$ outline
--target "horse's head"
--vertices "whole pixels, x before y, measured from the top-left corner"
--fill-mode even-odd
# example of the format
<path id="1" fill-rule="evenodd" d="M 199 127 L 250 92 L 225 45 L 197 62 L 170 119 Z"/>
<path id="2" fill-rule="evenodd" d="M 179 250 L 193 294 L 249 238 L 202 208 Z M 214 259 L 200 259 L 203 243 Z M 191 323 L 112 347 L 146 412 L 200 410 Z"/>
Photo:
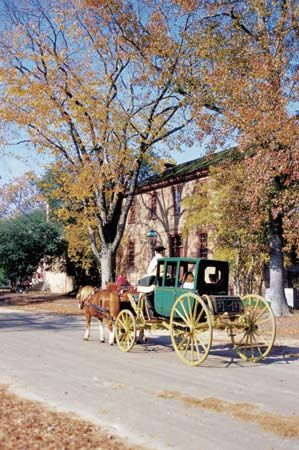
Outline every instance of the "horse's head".
<path id="1" fill-rule="evenodd" d="M 76 297 L 78 300 L 78 309 L 81 310 L 84 308 L 86 302 L 95 292 L 95 288 L 92 286 L 83 286 L 85 287 L 81 287 L 78 292 Z"/>

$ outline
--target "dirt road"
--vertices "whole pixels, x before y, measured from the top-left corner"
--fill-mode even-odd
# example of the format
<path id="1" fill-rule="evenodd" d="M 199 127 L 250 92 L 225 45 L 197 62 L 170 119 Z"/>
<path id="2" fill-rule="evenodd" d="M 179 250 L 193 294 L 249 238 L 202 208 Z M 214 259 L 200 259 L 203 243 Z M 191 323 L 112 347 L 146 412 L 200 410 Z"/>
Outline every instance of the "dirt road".
<path id="1" fill-rule="evenodd" d="M 294 340 L 276 347 L 271 357 L 261 364 L 252 365 L 237 359 L 225 340 L 225 335 L 216 337 L 212 351 L 204 365 L 197 368 L 190 368 L 180 362 L 173 351 L 167 335 L 150 334 L 148 344 L 136 347 L 128 354 L 121 353 L 117 347 L 99 343 L 98 333 L 94 322 L 90 342 L 83 342 L 84 327 L 82 316 L 57 315 L 7 310 L 2 307 L 0 311 L 1 358 L 0 363 L 0 383 L 8 383 L 16 393 L 32 399 L 43 401 L 61 411 L 71 411 L 104 427 L 113 434 L 126 438 L 132 446 L 139 444 L 152 449 L 222 449 L 267 449 L 282 450 L 299 448 L 299 408 L 298 401 L 299 361 L 298 341 Z"/>

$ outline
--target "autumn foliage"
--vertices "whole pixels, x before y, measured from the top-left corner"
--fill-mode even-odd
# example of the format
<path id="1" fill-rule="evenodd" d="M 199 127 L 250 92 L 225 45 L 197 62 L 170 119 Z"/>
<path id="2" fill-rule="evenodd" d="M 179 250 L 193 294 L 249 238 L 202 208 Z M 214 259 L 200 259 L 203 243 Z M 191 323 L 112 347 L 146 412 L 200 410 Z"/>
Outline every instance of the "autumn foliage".
<path id="1" fill-rule="evenodd" d="M 192 144 L 197 140 L 213 151 L 237 145 L 243 157 L 232 173 L 226 195 L 230 206 L 240 207 L 234 196 L 240 173 L 242 180 L 242 202 L 246 207 L 252 230 L 247 236 L 261 235 L 267 240 L 273 301 L 280 305 L 277 310 L 278 315 L 286 310 L 283 289 L 283 245 L 296 246 L 298 239 L 294 231 L 298 221 L 298 117 L 295 111 L 295 102 L 298 96 L 298 76 L 296 51 L 298 44 L 298 8 L 295 0 L 286 1 L 278 0 L 265 1 L 255 0 L 226 1 L 212 0 L 131 2 L 124 0 L 47 1 L 44 7 L 32 1 L 20 3 L 18 7 L 13 2 L 5 3 L 2 35 L 0 40 L 1 120 L 26 129 L 36 150 L 50 152 L 56 160 L 54 169 L 59 188 L 52 192 L 63 204 L 59 213 L 65 223 L 81 225 L 100 266 L 104 284 L 113 277 L 116 253 L 124 231 L 128 212 L 142 167 L 152 162 L 155 156 L 171 156 L 172 150 Z"/>

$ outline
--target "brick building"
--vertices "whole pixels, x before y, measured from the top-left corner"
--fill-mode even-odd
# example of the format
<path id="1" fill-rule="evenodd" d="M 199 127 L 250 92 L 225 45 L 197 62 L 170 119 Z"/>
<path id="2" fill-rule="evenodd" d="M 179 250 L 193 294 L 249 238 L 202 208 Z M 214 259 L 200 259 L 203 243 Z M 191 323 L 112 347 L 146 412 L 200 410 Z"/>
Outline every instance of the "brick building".
<path id="1" fill-rule="evenodd" d="M 126 229 L 119 255 L 118 266 L 126 269 L 128 279 L 134 284 L 144 275 L 151 257 L 151 242 L 147 235 L 151 229 L 157 233 L 156 244 L 163 244 L 166 249 L 166 255 L 173 256 L 179 256 L 211 258 L 212 254 L 206 230 L 197 230 L 183 237 L 183 229 L 188 212 L 182 206 L 182 200 L 192 193 L 197 183 L 205 182 L 208 175 L 208 167 L 224 157 L 227 152 L 221 152 L 213 157 L 208 156 L 177 165 L 167 165 L 161 175 L 154 176 L 139 184 L 127 219 Z"/>

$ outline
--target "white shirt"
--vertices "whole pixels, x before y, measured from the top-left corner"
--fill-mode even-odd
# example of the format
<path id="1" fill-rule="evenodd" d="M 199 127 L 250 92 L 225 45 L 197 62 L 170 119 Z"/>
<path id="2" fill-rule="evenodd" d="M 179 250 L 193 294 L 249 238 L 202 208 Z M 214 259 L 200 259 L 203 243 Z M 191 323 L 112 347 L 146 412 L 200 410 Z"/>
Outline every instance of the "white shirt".
<path id="1" fill-rule="evenodd" d="M 162 256 L 161 254 L 156 252 L 155 255 L 150 262 L 147 271 L 147 275 L 156 275 L 157 261 L 159 258 L 163 258 L 163 254 Z"/>
<path id="2" fill-rule="evenodd" d="M 184 285 L 182 286 L 183 288 L 192 289 L 194 288 L 194 282 L 190 282 L 186 281 L 182 284 Z"/>

